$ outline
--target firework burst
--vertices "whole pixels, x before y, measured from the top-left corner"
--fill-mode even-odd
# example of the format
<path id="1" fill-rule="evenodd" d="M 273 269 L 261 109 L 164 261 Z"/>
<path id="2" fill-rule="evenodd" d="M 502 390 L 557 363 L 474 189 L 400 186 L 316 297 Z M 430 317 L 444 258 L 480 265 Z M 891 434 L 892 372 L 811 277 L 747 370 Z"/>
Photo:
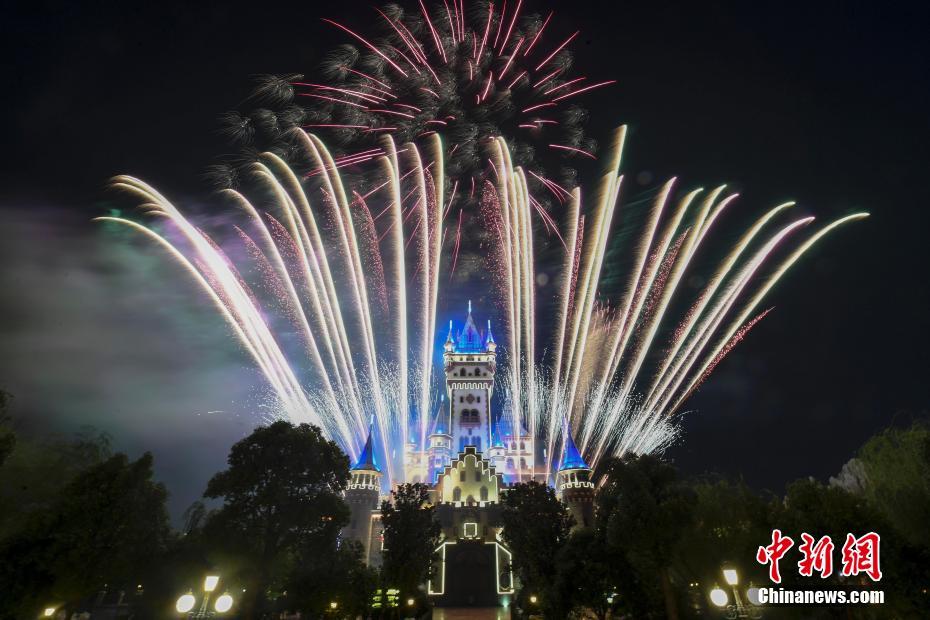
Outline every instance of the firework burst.
<path id="1" fill-rule="evenodd" d="M 337 167 L 357 167 L 384 154 L 378 138 L 388 132 L 399 142 L 414 142 L 433 132 L 441 132 L 449 143 L 445 172 L 452 182 L 458 181 L 456 197 L 460 206 L 477 203 L 482 181 L 489 172 L 485 141 L 501 135 L 507 139 L 516 164 L 533 173 L 532 188 L 539 198 L 546 192 L 561 204 L 577 181 L 573 161 L 595 158 L 596 142 L 584 134 L 585 111 L 576 104 L 587 93 L 614 83 L 573 72 L 571 46 L 579 31 L 561 32 L 553 11 L 543 16 L 524 12 L 523 0 L 475 3 L 466 7 L 464 0 L 425 3 L 420 0 L 408 10 L 394 3 L 370 11 L 376 26 L 371 34 L 341 21 L 322 19 L 325 23 L 343 33 L 349 41 L 330 52 L 323 63 L 321 80 L 306 80 L 297 75 L 262 76 L 253 99 L 269 106 L 246 114 L 231 113 L 222 118 L 228 136 L 250 144 L 260 132 L 274 141 L 298 125 L 325 136 L 338 154 Z M 557 178 L 552 180 L 537 162 L 545 162 L 547 170 L 557 170 Z"/>
<path id="2" fill-rule="evenodd" d="M 444 144 L 435 132 L 423 153 L 411 142 L 398 149 L 390 136 L 381 137 L 380 182 L 364 195 L 347 188 L 334 157 L 319 138 L 299 131 L 295 138 L 319 174 L 302 177 L 274 153 L 265 153 L 249 172 L 259 198 L 253 201 L 234 189 L 224 191 L 244 216 L 231 235 L 246 251 L 234 253 L 189 220 L 157 190 L 132 177 L 117 177 L 113 185 L 140 198 L 144 209 L 167 223 L 167 235 L 124 218 L 99 218 L 129 225 L 158 243 L 185 268 L 215 304 L 276 394 L 282 417 L 317 424 L 352 456 L 356 455 L 371 423 L 392 483 L 405 481 L 403 447 L 424 451 L 441 403 L 433 357 L 444 238 L 454 234 L 444 226 L 447 186 Z M 491 257 L 504 316 L 503 365 L 498 377 L 512 429 L 524 428 L 546 448 L 536 475 L 547 480 L 568 429 L 592 466 L 605 456 L 661 450 L 677 435 L 674 414 L 736 344 L 768 313 L 758 309 L 765 296 L 795 263 L 832 229 L 868 215 L 860 212 L 831 222 L 791 248 L 814 217 L 774 224 L 792 203 L 777 205 L 757 220 L 713 269 L 711 277 L 695 291 L 683 286 L 717 221 L 737 195 L 725 195 L 725 187 L 676 194 L 674 179 L 664 185 L 642 217 L 632 214 L 639 232 L 633 235 L 624 287 L 616 299 L 605 295 L 601 281 L 621 188 L 620 166 L 626 128 L 621 128 L 614 137 L 599 191 L 589 209 L 583 207 L 580 188 L 570 192 L 563 226 L 556 227 L 564 243 L 561 274 L 556 286 L 554 321 L 539 318 L 534 221 L 542 216 L 531 193 L 527 173 L 515 163 L 503 137 L 490 141 L 491 176 L 481 186 L 482 215 L 496 250 Z M 551 345 L 539 349 L 538 327 L 553 326 Z"/>
<path id="3" fill-rule="evenodd" d="M 794 203 L 779 204 L 756 221 L 717 266 L 707 284 L 689 295 L 685 275 L 696 271 L 695 258 L 704 247 L 711 228 L 738 195 L 724 195 L 726 187 L 686 192 L 675 200 L 675 178 L 664 185 L 644 218 L 634 217 L 638 231 L 628 253 L 632 260 L 620 298 L 605 300 L 601 280 L 611 228 L 616 215 L 621 185 L 620 167 L 626 127 L 617 131 L 593 208 L 583 213 L 580 189 L 573 190 L 566 216 L 564 261 L 556 300 L 555 330 L 548 357 L 537 354 L 536 263 L 532 230 L 533 202 L 524 171 L 513 163 L 505 141 L 496 139 L 493 158 L 498 175 L 486 207 L 490 226 L 497 236 L 496 270 L 507 323 L 507 370 L 504 379 L 513 428 L 524 426 L 547 447 L 544 474 L 548 480 L 562 433 L 569 428 L 592 466 L 606 455 L 651 451 L 667 445 L 676 433 L 672 417 L 727 354 L 770 311 L 758 312 L 760 303 L 784 274 L 825 235 L 843 224 L 868 216 L 860 212 L 828 223 L 779 260 L 781 250 L 815 219 L 806 216 L 775 228 L 771 222 Z"/>

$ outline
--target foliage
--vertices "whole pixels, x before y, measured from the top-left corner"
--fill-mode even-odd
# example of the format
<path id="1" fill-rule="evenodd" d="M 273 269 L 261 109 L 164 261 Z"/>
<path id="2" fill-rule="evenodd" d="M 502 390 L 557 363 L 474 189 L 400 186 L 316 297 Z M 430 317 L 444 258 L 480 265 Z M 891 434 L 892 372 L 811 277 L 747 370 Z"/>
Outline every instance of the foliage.
<path id="1" fill-rule="evenodd" d="M 74 436 L 50 435 L 37 440 L 21 435 L 17 439 L 14 449 L 0 469 L 0 540 L 21 530 L 29 524 L 33 514 L 49 510 L 58 499 L 66 486 L 81 472 L 104 461 L 111 456 L 109 436 L 86 427 Z"/>
<path id="2" fill-rule="evenodd" d="M 721 567 L 727 564 L 739 565 L 743 581 L 760 583 L 767 573 L 765 568 L 750 561 L 755 555 L 759 545 L 770 539 L 772 528 L 779 525 L 773 521 L 772 512 L 778 500 L 766 494 L 756 494 L 743 482 L 735 483 L 718 479 L 700 479 L 689 483 L 695 494 L 692 525 L 689 534 L 680 542 L 675 569 L 687 582 L 705 586 L 699 597 L 706 596 L 706 590 L 721 579 Z"/>
<path id="3" fill-rule="evenodd" d="M 930 550 L 930 488 L 930 426 L 916 423 L 908 429 L 890 428 L 874 436 L 864 445 L 859 454 L 866 478 L 864 497 L 911 543 Z"/>
<path id="4" fill-rule="evenodd" d="M 673 619 L 678 617 L 678 602 L 672 583 L 671 572 L 680 544 L 693 522 L 694 491 L 678 479 L 675 468 L 654 456 L 644 455 L 615 459 L 606 465 L 607 479 L 597 496 L 597 526 L 603 530 L 605 541 L 610 548 L 623 555 L 635 571 L 647 592 L 652 591 L 649 601 L 664 601 L 664 615 Z"/>
<path id="5" fill-rule="evenodd" d="M 212 559 L 224 567 L 224 573 L 247 584 L 250 597 L 243 602 L 245 612 L 252 612 L 263 605 L 269 593 L 279 593 L 300 549 L 315 545 L 321 549 L 333 548 L 341 527 L 348 522 L 349 512 L 341 496 L 348 479 L 348 458 L 336 444 L 324 438 L 319 428 L 307 424 L 293 425 L 283 420 L 261 427 L 232 447 L 228 457 L 228 469 L 215 475 L 209 482 L 204 496 L 210 498 L 223 498 L 223 506 L 211 515 L 205 526 L 205 543 L 212 553 Z M 315 560 L 325 564 L 331 559 L 323 555 Z"/>
<path id="6" fill-rule="evenodd" d="M 322 549 L 309 545 L 299 550 L 294 567 L 286 581 L 288 608 L 299 610 L 309 617 L 317 617 L 329 611 L 330 602 L 336 602 L 341 613 L 352 618 L 366 615 L 377 581 L 377 573 L 363 563 L 363 551 L 360 545 L 353 541 L 340 541 L 338 547 Z M 325 562 L 320 558 L 328 558 Z"/>
<path id="7" fill-rule="evenodd" d="M 429 504 L 429 487 L 421 483 L 400 484 L 392 493 L 392 502 L 383 501 L 381 507 L 381 517 L 384 538 L 383 571 L 386 586 L 398 588 L 404 597 L 416 595 L 418 586 L 427 579 L 433 553 L 439 543 L 440 526 L 435 516 L 435 507 Z"/>
<path id="8" fill-rule="evenodd" d="M 161 556 L 167 544 L 169 532 L 165 501 L 168 494 L 162 484 L 152 481 L 152 456 L 147 453 L 133 463 L 124 454 L 118 454 L 76 476 L 62 491 L 52 506 L 31 516 L 30 525 L 0 543 L 0 589 L 4 594 L 0 608 L 0 617 L 34 617 L 40 607 L 51 601 L 75 601 L 93 594 L 104 588 L 132 590 L 146 578 L 153 566 L 152 560 Z"/>
<path id="9" fill-rule="evenodd" d="M 504 540 L 513 554 L 513 569 L 522 584 L 518 599 L 522 607 L 527 609 L 527 597 L 532 593 L 539 597 L 539 604 L 547 616 L 557 617 L 557 601 L 547 593 L 553 592 L 556 572 L 556 555 L 568 539 L 574 520 L 565 506 L 556 498 L 554 490 L 547 485 L 532 481 L 513 485 L 504 497 L 502 516 Z"/>
<path id="10" fill-rule="evenodd" d="M 16 436 L 13 430 L 10 426 L 10 419 L 7 410 L 11 395 L 0 389 L 0 467 L 4 462 L 13 450 L 16 444 Z"/>
<path id="11" fill-rule="evenodd" d="M 802 479 L 789 484 L 783 505 L 775 507 L 773 518 L 785 534 L 791 535 L 795 542 L 794 552 L 801 541 L 800 534 L 806 531 L 817 539 L 828 534 L 834 543 L 834 574 L 825 581 L 818 580 L 817 586 L 826 588 L 847 586 L 851 580 L 840 575 L 840 551 L 849 532 L 859 536 L 874 531 L 881 535 L 880 557 L 883 579 L 876 587 L 886 591 L 885 611 L 894 617 L 914 617 L 925 603 L 921 591 L 930 577 L 929 558 L 925 552 L 910 545 L 866 499 L 839 488 L 824 485 L 812 479 Z M 785 587 L 808 588 L 812 585 L 809 578 L 801 577 L 796 570 L 783 570 L 782 575 Z M 868 588 L 874 584 L 868 579 L 854 580 L 858 587 Z"/>
<path id="12" fill-rule="evenodd" d="M 593 529 L 583 529 L 573 532 L 556 557 L 556 575 L 554 591 L 557 597 L 555 605 L 559 617 L 566 617 L 572 613 L 582 615 L 588 611 L 600 620 L 606 619 L 611 610 L 622 610 L 621 602 L 629 595 L 632 575 L 628 565 L 622 557 L 616 555 L 608 548 L 599 532 Z"/>

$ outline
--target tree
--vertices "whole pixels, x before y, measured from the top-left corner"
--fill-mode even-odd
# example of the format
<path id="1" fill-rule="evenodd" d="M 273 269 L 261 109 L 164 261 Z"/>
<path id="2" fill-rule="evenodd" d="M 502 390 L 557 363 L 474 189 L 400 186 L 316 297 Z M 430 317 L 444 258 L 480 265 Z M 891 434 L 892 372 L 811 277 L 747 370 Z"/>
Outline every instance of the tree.
<path id="1" fill-rule="evenodd" d="M 817 579 L 819 587 L 839 587 L 853 583 L 862 588 L 874 587 L 886 591 L 886 602 L 883 607 L 890 617 L 921 617 L 920 610 L 926 606 L 925 595 L 921 593 L 930 577 L 930 555 L 923 549 L 911 545 L 886 519 L 883 514 L 862 497 L 848 492 L 843 489 L 824 485 L 812 479 L 802 479 L 789 484 L 783 504 L 776 506 L 774 519 L 782 531 L 795 540 L 795 549 L 800 543 L 800 536 L 804 531 L 817 539 L 828 534 L 835 545 L 834 574 L 825 580 Z M 860 536 L 869 532 L 880 533 L 880 563 L 883 577 L 880 583 L 874 584 L 867 578 L 843 578 L 840 574 L 841 549 L 848 533 Z M 801 577 L 796 570 L 786 570 L 781 570 L 784 586 L 801 589 L 812 587 L 809 578 Z"/>
<path id="2" fill-rule="evenodd" d="M 299 550 L 294 567 L 286 579 L 288 609 L 295 609 L 312 618 L 321 616 L 329 611 L 331 602 L 336 602 L 340 613 L 353 618 L 366 616 L 376 586 L 377 572 L 364 564 L 362 546 L 356 542 L 343 540 L 334 548 L 320 549 L 313 545 L 309 545 Z M 320 562 L 321 557 L 329 558 L 329 562 Z"/>
<path id="3" fill-rule="evenodd" d="M 606 463 L 606 481 L 597 495 L 597 527 L 603 529 L 605 541 L 615 552 L 623 554 L 648 589 L 651 585 L 659 596 L 649 597 L 664 601 L 664 616 L 673 620 L 678 618 L 678 597 L 673 586 L 671 572 L 681 540 L 693 521 L 694 492 L 679 480 L 674 467 L 651 455 L 632 455 Z"/>
<path id="4" fill-rule="evenodd" d="M 561 617 L 566 617 L 572 613 L 585 618 L 590 611 L 598 620 L 606 620 L 611 610 L 620 607 L 621 591 L 626 598 L 628 589 L 624 587 L 629 577 L 629 571 L 624 559 L 612 553 L 596 530 L 588 528 L 574 531 L 558 554 L 556 560 L 556 575 L 554 591 L 557 595 L 556 605 Z M 627 579 L 620 578 L 625 571 Z"/>
<path id="5" fill-rule="evenodd" d="M 435 507 L 429 504 L 429 487 L 421 483 L 400 484 L 392 493 L 392 501 L 383 501 L 381 507 L 381 518 L 384 539 L 383 570 L 386 586 L 399 588 L 403 596 L 415 596 L 418 592 L 418 586 L 427 580 L 433 554 L 439 543 L 440 526 L 435 516 Z"/>
<path id="6" fill-rule="evenodd" d="M 7 410 L 9 401 L 11 397 L 7 392 L 0 390 L 0 465 L 1 467 L 13 450 L 16 444 L 16 436 L 10 425 L 10 419 Z"/>
<path id="7" fill-rule="evenodd" d="M 349 510 L 341 498 L 348 479 L 348 458 L 336 444 L 324 438 L 319 428 L 307 424 L 293 425 L 283 420 L 258 429 L 233 446 L 228 457 L 228 469 L 215 475 L 208 483 L 205 498 L 223 498 L 223 506 L 209 517 L 203 534 L 215 560 L 222 559 L 227 571 L 247 585 L 247 596 L 241 608 L 244 615 L 259 615 L 270 592 L 281 593 L 300 549 L 313 546 L 321 550 L 332 550 L 341 528 L 349 521 Z M 331 556 L 323 555 L 314 560 L 325 565 L 333 560 Z"/>
<path id="8" fill-rule="evenodd" d="M 32 439 L 22 436 L 18 436 L 15 448 L 0 469 L 0 540 L 19 531 L 31 522 L 34 514 L 48 511 L 57 502 L 66 486 L 82 472 L 103 462 L 111 456 L 109 436 L 86 426 L 81 432 L 71 436 L 52 435 L 41 439 Z"/>
<path id="9" fill-rule="evenodd" d="M 709 587 L 721 581 L 723 565 L 732 564 L 738 567 L 741 581 L 759 584 L 767 577 L 766 569 L 754 561 L 758 546 L 770 540 L 772 529 L 779 526 L 773 519 L 773 507 L 777 501 L 773 496 L 754 493 L 745 483 L 707 478 L 688 483 L 694 492 L 693 521 L 688 535 L 681 540 L 677 553 L 676 572 L 687 576 L 688 581 L 705 585 L 697 595 L 699 601 L 704 600 Z"/>
<path id="10" fill-rule="evenodd" d="M 930 551 L 930 530 L 927 526 L 930 521 L 930 428 L 924 424 L 916 423 L 907 429 L 890 428 L 870 438 L 859 452 L 858 459 L 861 463 L 865 479 L 864 496 L 910 543 Z"/>
<path id="11" fill-rule="evenodd" d="M 152 456 L 147 453 L 133 463 L 124 454 L 118 454 L 80 474 L 63 489 L 58 499 L 49 509 L 33 514 L 28 527 L 6 539 L 0 546 L 0 591 L 4 592 L 0 606 L 0 617 L 34 617 L 40 607 L 51 600 L 74 601 L 95 593 L 104 588 L 135 590 L 135 584 L 144 582 L 166 547 L 169 533 L 165 488 L 152 480 Z"/>
<path id="12" fill-rule="evenodd" d="M 547 616 L 558 617 L 557 602 L 545 594 L 553 591 L 556 572 L 556 556 L 568 539 L 574 520 L 564 504 L 557 499 L 552 488 L 534 481 L 514 485 L 504 497 L 502 514 L 503 537 L 513 555 L 513 570 L 520 581 L 521 587 L 518 597 L 521 607 L 527 608 L 528 596 L 533 595 L 538 597 L 539 605 Z"/>

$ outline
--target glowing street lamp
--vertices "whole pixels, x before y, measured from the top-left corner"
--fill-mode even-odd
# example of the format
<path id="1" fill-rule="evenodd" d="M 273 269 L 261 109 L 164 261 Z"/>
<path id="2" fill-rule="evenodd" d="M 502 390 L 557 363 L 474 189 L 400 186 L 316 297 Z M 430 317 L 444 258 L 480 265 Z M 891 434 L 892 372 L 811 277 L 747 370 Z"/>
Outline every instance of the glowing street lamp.
<path id="1" fill-rule="evenodd" d="M 228 612 L 232 608 L 233 604 L 233 598 L 227 593 L 225 593 L 219 597 L 218 597 L 214 605 L 215 612 L 222 613 Z"/>
<path id="2" fill-rule="evenodd" d="M 713 604 L 719 607 L 724 607 L 728 604 L 729 598 L 725 591 L 718 586 L 715 586 L 710 593 L 710 599 Z"/>
<path id="3" fill-rule="evenodd" d="M 215 590 L 219 580 L 219 577 L 210 575 L 205 577 L 203 588 L 205 593 L 211 593 Z"/>
<path id="4" fill-rule="evenodd" d="M 759 605 L 758 590 L 751 583 L 746 593 L 748 604 L 743 599 L 738 588 L 739 582 L 739 576 L 736 568 L 726 564 L 722 569 L 722 576 L 732 592 L 732 604 L 728 594 L 725 590 L 717 585 L 710 591 L 709 596 L 711 603 L 720 608 L 725 608 L 727 619 L 748 618 L 756 619 L 762 617 L 762 609 Z"/>
<path id="5" fill-rule="evenodd" d="M 46 617 L 52 617 L 57 609 L 54 607 L 48 607 L 44 609 L 43 616 Z"/>
<path id="6" fill-rule="evenodd" d="M 534 605 L 536 604 L 538 600 L 536 595 L 531 595 L 529 598 L 529 602 Z"/>
<path id="7" fill-rule="evenodd" d="M 738 585 L 738 577 L 736 569 L 732 568 L 723 568 L 723 574 L 727 584 L 734 587 Z"/>
<path id="8" fill-rule="evenodd" d="M 188 618 L 205 618 L 212 617 L 216 614 L 223 614 L 231 610 L 235 601 L 228 591 L 217 597 L 213 604 L 214 611 L 209 611 L 209 606 L 211 594 L 216 591 L 221 577 L 214 575 L 209 575 L 204 578 L 203 589 L 204 594 L 198 612 L 192 612 L 198 601 L 192 591 L 179 597 L 176 602 L 175 609 L 180 614 L 186 614 Z"/>
<path id="9" fill-rule="evenodd" d="M 187 613 L 191 611 L 196 604 L 196 600 L 192 593 L 181 595 L 177 600 L 175 608 L 178 613 Z"/>

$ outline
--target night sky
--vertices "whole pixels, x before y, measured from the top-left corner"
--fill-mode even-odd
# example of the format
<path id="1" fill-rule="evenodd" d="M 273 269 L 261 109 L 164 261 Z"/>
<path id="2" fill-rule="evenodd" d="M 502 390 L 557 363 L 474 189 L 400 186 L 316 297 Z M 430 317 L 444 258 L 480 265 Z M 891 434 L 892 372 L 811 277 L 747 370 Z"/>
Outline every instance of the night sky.
<path id="1" fill-rule="evenodd" d="M 862 209 L 873 216 L 834 234 L 781 283 L 768 300 L 776 308 L 730 356 L 686 407 L 683 440 L 667 453 L 687 472 L 718 471 L 779 492 L 794 477 L 834 475 L 875 430 L 927 416 L 930 309 L 927 285 L 930 139 L 930 43 L 925 35 L 929 15 L 872 3 L 694 3 L 689 9 L 651 2 L 558 2 L 556 7 L 567 30 L 577 23 L 576 67 L 597 78 L 616 78 L 619 84 L 583 100 L 590 111 L 589 133 L 599 137 L 621 122 L 631 127 L 623 169 L 633 178 L 678 176 L 686 188 L 727 183 L 742 194 L 735 209 L 749 217 L 789 198 L 822 221 Z M 30 3 L 5 9 L 0 24 L 4 69 L 0 194 L 0 385 L 15 394 L 14 412 L 24 433 L 69 432 L 87 424 L 112 433 L 115 447 L 135 454 L 153 450 L 158 475 L 169 486 L 175 516 L 202 492 L 207 478 L 222 467 L 229 445 L 251 429 L 264 404 L 260 379 L 208 305 L 159 253 L 89 219 L 131 205 L 105 189 L 108 177 L 124 172 L 145 178 L 180 203 L 211 213 L 204 169 L 230 148 L 217 133 L 217 116 L 248 97 L 255 73 L 314 73 L 324 51 L 344 39 L 318 19 L 331 16 L 358 25 L 370 24 L 368 2 L 332 3 L 129 3 Z M 489 292 L 464 288 L 446 295 L 450 308 Z"/>

